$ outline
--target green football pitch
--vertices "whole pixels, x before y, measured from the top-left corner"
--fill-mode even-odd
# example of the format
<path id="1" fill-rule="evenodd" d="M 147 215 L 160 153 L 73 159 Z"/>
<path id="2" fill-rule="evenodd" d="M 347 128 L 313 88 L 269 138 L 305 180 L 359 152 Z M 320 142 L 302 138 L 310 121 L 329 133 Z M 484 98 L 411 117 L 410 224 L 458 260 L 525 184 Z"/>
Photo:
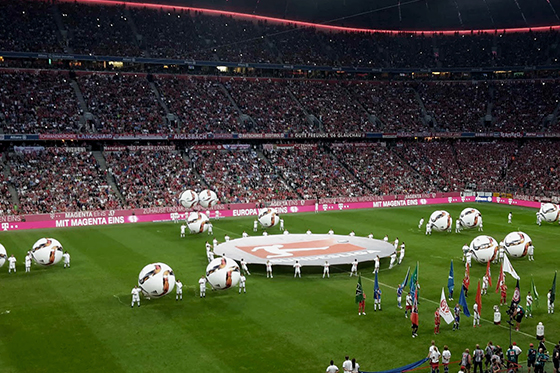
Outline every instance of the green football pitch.
<path id="1" fill-rule="evenodd" d="M 357 277 L 349 277 L 350 265 L 331 267 L 331 279 L 322 279 L 322 268 L 302 267 L 302 279 L 294 279 L 292 269 L 274 266 L 274 279 L 266 279 L 264 266 L 250 266 L 246 294 L 239 295 L 237 290 L 208 291 L 205 299 L 198 298 L 198 281 L 207 264 L 204 244 L 209 235 L 193 235 L 180 239 L 178 223 L 159 223 L 12 232 L 1 232 L 0 241 L 18 260 L 17 274 L 8 274 L 6 263 L 0 273 L 0 372 L 143 372 L 167 370 L 173 372 L 323 372 L 332 358 L 340 368 L 345 355 L 356 358 L 364 371 L 375 371 L 398 367 L 425 357 L 432 338 L 440 348 L 447 343 L 456 361 L 464 349 L 486 344 L 490 340 L 507 349 L 509 334 L 508 325 L 494 326 L 492 307 L 500 301 L 493 287 L 483 300 L 481 328 L 472 328 L 472 318 L 461 317 L 461 330 L 455 331 L 442 320 L 441 334 L 433 335 L 433 315 L 439 301 L 442 287 L 446 287 L 450 261 L 454 259 L 457 300 L 464 271 L 461 248 L 480 233 L 474 230 L 458 234 L 434 232 L 430 237 L 416 227 L 420 218 L 427 219 L 432 211 L 444 207 L 455 219 L 466 205 L 395 208 L 284 215 L 286 229 L 293 233 L 303 233 L 309 228 L 315 233 L 325 233 L 332 227 L 338 235 L 353 231 L 365 237 L 371 232 L 380 240 L 386 233 L 391 241 L 397 236 L 407 249 L 403 265 L 388 270 L 389 259 L 382 259 L 379 280 L 383 295 L 383 311 L 373 312 L 373 263 L 360 264 L 359 270 L 368 299 L 366 316 L 359 316 L 354 299 Z M 533 317 L 523 321 L 519 332 L 513 331 L 513 340 L 526 351 L 530 342 L 535 342 L 536 323 L 543 321 L 548 342 L 560 340 L 560 316 L 547 314 L 546 295 L 560 262 L 560 226 L 556 224 L 535 225 L 535 210 L 491 204 L 469 204 L 480 210 L 484 218 L 484 232 L 500 241 L 511 231 L 520 230 L 530 235 L 535 245 L 535 261 L 511 260 L 521 279 L 522 306 L 532 277 L 540 294 L 540 305 L 534 306 Z M 160 261 L 170 265 L 184 285 L 184 300 L 177 302 L 174 294 L 155 300 L 142 300 L 142 307 L 130 309 L 130 293 L 140 271 L 146 264 Z M 421 290 L 419 338 L 411 339 L 411 323 L 396 306 L 396 285 L 403 281 L 408 266 L 413 269 L 418 261 Z M 52 268 L 32 267 L 31 273 L 24 273 L 24 253 L 41 237 L 57 238 L 72 255 L 72 268 L 63 270 L 61 263 Z M 214 222 L 214 233 L 220 242 L 226 233 L 233 238 L 240 237 L 243 229 L 252 234 L 252 218 L 232 218 Z M 474 301 L 477 283 L 485 272 L 485 266 L 472 262 L 469 307 Z M 507 274 L 509 303 L 516 281 Z M 496 283 L 500 267 L 492 265 L 492 281 Z M 507 213 L 513 211 L 513 224 L 507 224 Z"/>

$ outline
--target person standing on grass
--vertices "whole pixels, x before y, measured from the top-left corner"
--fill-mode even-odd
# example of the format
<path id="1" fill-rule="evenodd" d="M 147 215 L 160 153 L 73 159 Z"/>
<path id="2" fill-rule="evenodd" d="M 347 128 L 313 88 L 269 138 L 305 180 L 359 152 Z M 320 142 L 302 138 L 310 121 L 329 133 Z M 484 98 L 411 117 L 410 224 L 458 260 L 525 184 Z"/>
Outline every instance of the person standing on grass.
<path id="1" fill-rule="evenodd" d="M 201 298 L 205 298 L 206 288 L 206 283 L 207 281 L 204 275 L 202 275 L 198 282 L 199 283 L 200 297 Z"/>
<path id="2" fill-rule="evenodd" d="M 485 370 L 488 371 L 490 366 L 491 366 L 492 361 L 492 357 L 494 354 L 495 348 L 492 342 L 493 341 L 489 341 L 485 349 Z"/>
<path id="3" fill-rule="evenodd" d="M 532 373 L 533 368 L 534 369 L 536 361 L 537 352 L 534 348 L 534 344 L 530 342 L 529 348 L 527 352 L 527 365 L 528 373 Z"/>
<path id="4" fill-rule="evenodd" d="M 250 275 L 250 273 L 248 269 L 246 261 L 245 262 L 243 258 L 242 258 L 240 263 L 241 263 L 242 268 L 244 272 L 248 275 Z"/>
<path id="5" fill-rule="evenodd" d="M 326 373 L 339 373 L 339 370 L 337 366 L 335 365 L 333 360 L 331 360 L 329 365 L 326 370 Z"/>
<path id="6" fill-rule="evenodd" d="M 366 315 L 365 310 L 365 305 L 366 295 L 367 294 L 363 293 L 363 297 L 361 301 L 359 303 L 359 315 Z"/>
<path id="7" fill-rule="evenodd" d="M 294 273 L 294 278 L 298 276 L 301 278 L 301 264 L 296 260 L 295 264 L 293 266 L 295 272 Z"/>
<path id="8" fill-rule="evenodd" d="M 31 253 L 30 255 L 29 251 L 25 257 L 25 273 L 30 272 L 30 271 L 32 260 Z"/>
<path id="9" fill-rule="evenodd" d="M 446 344 L 443 348 L 442 357 L 442 362 L 444 369 L 444 373 L 449 373 L 449 365 L 451 358 L 451 353 L 449 350 L 447 345 Z"/>
<path id="10" fill-rule="evenodd" d="M 8 258 L 9 265 L 8 269 L 10 274 L 13 269 L 14 273 L 16 273 L 16 259 L 13 254 Z"/>
<path id="11" fill-rule="evenodd" d="M 136 302 L 138 307 L 140 307 L 140 293 L 141 291 L 137 284 L 132 290 L 131 292 L 132 298 L 131 308 L 133 308 L 135 302 Z"/>
<path id="12" fill-rule="evenodd" d="M 476 344 L 476 348 L 473 352 L 474 372 L 475 373 L 477 373 L 477 366 L 480 370 L 480 373 L 483 373 L 483 367 L 482 367 L 484 356 L 484 351 L 481 349 L 479 344 Z"/>
<path id="13" fill-rule="evenodd" d="M 273 278 L 272 269 L 272 262 L 271 264 L 270 260 L 267 260 L 266 264 L 267 278 Z"/>
<path id="14" fill-rule="evenodd" d="M 246 292 L 246 278 L 242 272 L 239 279 L 239 293 L 240 295 L 242 291 L 242 289 L 245 294 Z"/>
<path id="15" fill-rule="evenodd" d="M 397 307 L 400 309 L 402 309 L 402 301 L 403 285 L 399 283 L 398 287 L 397 288 Z"/>
<path id="16" fill-rule="evenodd" d="M 430 360 L 431 370 L 432 373 L 439 373 L 439 361 L 441 354 L 438 349 L 434 344 L 433 348 L 430 352 L 429 356 L 428 356 Z"/>
<path id="17" fill-rule="evenodd" d="M 436 309 L 434 315 L 434 334 L 439 334 L 440 323 L 441 317 L 440 319 L 439 307 L 436 307 Z"/>
<path id="18" fill-rule="evenodd" d="M 357 363 L 355 358 L 353 358 L 351 362 L 352 362 L 352 371 L 350 372 L 354 373 L 358 373 L 360 372 L 359 368 L 360 368 L 359 364 Z"/>
<path id="19" fill-rule="evenodd" d="M 356 258 L 352 263 L 350 277 L 353 275 L 354 275 L 358 276 L 357 272 L 358 266 L 358 262 Z"/>
<path id="20" fill-rule="evenodd" d="M 349 359 L 349 356 L 345 356 L 345 360 L 342 365 L 343 369 L 345 373 L 351 373 L 352 371 L 352 363 Z"/>
<path id="21" fill-rule="evenodd" d="M 465 367 L 465 373 L 470 373 L 471 366 L 472 364 L 472 360 L 469 349 L 468 348 L 462 353 L 461 365 Z"/>
<path id="22" fill-rule="evenodd" d="M 323 266 L 324 268 L 323 272 L 323 276 L 322 276 L 324 279 L 326 275 L 329 279 L 330 277 L 330 271 L 329 269 L 330 265 L 327 260 L 324 264 Z"/>
<path id="23" fill-rule="evenodd" d="M 183 301 L 182 300 L 182 290 L 183 286 L 182 282 L 178 279 L 177 278 L 176 285 L 176 301 L 179 300 Z"/>
<path id="24" fill-rule="evenodd" d="M 553 361 L 554 373 L 559 373 L 560 371 L 560 343 L 554 347 L 552 357 Z"/>
<path id="25" fill-rule="evenodd" d="M 180 227 L 180 237 L 183 238 L 185 237 L 185 234 L 187 226 L 184 224 L 183 223 Z"/>
<path id="26" fill-rule="evenodd" d="M 64 267 L 62 268 L 70 268 L 70 253 L 69 255 L 68 251 L 65 251 L 63 255 Z"/>

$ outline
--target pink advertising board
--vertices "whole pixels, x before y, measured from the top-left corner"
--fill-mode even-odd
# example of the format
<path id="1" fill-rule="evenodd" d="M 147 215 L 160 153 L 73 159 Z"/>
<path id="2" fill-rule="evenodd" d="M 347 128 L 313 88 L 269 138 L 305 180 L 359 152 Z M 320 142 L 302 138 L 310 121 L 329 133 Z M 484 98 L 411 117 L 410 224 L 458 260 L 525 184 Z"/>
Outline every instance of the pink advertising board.
<path id="1" fill-rule="evenodd" d="M 90 211 L 35 215 L 25 215 L 23 219 L 19 217 L 2 217 L 0 229 L 6 231 L 32 229 L 44 229 L 89 226 L 126 224 L 131 223 L 158 222 L 185 219 L 186 213 L 178 208 L 163 208 L 124 210 Z M 433 198 L 421 198 L 393 199 L 389 198 L 371 201 L 327 203 L 318 203 L 319 212 L 359 209 L 396 207 L 473 202 L 488 202 L 536 208 L 540 208 L 539 202 L 493 197 L 486 197 L 482 198 L 473 196 L 463 197 L 458 194 L 450 194 L 445 197 L 441 196 Z M 253 204 L 232 204 L 217 206 L 209 211 L 210 219 L 216 219 L 230 217 L 257 216 L 257 207 Z M 315 201 L 289 201 L 290 203 L 283 204 L 279 203 L 275 207 L 280 214 L 315 212 Z"/>

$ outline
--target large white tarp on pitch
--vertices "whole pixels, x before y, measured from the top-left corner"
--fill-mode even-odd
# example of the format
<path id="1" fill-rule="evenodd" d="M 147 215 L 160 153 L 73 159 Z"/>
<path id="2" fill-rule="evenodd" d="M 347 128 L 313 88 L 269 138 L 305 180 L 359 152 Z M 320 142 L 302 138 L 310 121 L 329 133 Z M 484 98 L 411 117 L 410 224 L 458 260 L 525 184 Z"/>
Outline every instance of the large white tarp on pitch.
<path id="1" fill-rule="evenodd" d="M 394 250 L 394 246 L 381 240 L 353 236 L 319 234 L 291 234 L 287 235 L 279 234 L 280 235 L 253 236 L 231 240 L 218 245 L 214 251 L 216 255 L 222 255 L 237 260 L 243 259 L 249 264 L 265 264 L 268 260 L 275 265 L 293 265 L 297 259 L 303 266 L 321 266 L 327 259 L 331 265 L 352 263 L 356 258 L 359 262 L 372 261 L 378 254 L 380 258 L 389 257 Z"/>

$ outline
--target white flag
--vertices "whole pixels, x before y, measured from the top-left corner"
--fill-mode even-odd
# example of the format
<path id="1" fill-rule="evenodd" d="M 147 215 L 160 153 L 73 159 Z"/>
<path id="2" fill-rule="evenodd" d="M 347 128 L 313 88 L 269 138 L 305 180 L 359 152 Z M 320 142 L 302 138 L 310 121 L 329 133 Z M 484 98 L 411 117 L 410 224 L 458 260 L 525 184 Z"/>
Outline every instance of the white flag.
<path id="1" fill-rule="evenodd" d="M 444 290 L 442 287 L 441 301 L 440 299 L 439 313 L 441 317 L 445 320 L 447 324 L 449 324 L 454 321 L 454 317 L 448 306 L 445 296 Z"/>
<path id="2" fill-rule="evenodd" d="M 503 272 L 505 273 L 509 273 L 514 278 L 518 280 L 520 280 L 520 278 L 516 272 L 508 258 L 508 256 L 504 254 L 503 259 Z"/>

